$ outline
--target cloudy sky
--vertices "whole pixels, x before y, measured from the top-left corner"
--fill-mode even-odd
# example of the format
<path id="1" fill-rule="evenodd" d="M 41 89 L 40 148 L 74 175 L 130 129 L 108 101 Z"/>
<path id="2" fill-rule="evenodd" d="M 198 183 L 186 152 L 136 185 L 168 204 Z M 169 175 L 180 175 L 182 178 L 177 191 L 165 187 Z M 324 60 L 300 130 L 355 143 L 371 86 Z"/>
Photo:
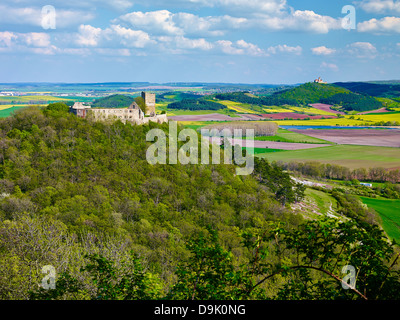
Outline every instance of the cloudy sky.
<path id="1" fill-rule="evenodd" d="M 319 1 L 315 0 L 76 0 L 65 1 L 56 0 L 45 2 L 38 0 L 0 0 L 0 82 L 159 82 L 212 82 L 290 84 L 311 81 L 319 76 L 328 81 L 383 80 L 400 79 L 400 0 Z M 343 6 L 351 6 L 355 11 L 343 10 Z"/>

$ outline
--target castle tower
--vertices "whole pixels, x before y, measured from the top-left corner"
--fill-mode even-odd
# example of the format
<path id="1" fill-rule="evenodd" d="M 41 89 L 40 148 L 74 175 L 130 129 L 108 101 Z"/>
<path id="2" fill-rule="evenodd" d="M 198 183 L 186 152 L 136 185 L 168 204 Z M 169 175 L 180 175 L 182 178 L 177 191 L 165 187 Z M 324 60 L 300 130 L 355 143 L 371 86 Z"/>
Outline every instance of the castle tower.
<path id="1" fill-rule="evenodd" d="M 141 95 L 148 109 L 146 115 L 155 115 L 156 97 L 156 95 L 151 93 L 146 92 L 142 92 Z"/>

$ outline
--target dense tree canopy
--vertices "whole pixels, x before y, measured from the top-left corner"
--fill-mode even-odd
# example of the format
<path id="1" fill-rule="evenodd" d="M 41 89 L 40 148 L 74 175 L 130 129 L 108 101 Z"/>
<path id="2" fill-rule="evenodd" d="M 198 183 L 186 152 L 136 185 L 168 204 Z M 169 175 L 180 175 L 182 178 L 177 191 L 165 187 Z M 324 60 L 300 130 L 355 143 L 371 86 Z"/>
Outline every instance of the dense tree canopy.
<path id="1" fill-rule="evenodd" d="M 338 194 L 338 205 L 344 221 L 324 219 L 308 221 L 291 212 L 289 204 L 302 199 L 305 188 L 292 182 L 288 173 L 264 160 L 256 161 L 254 174 L 249 176 L 235 176 L 235 165 L 150 165 L 146 159 L 146 151 L 151 142 L 146 142 L 146 133 L 153 128 L 168 132 L 168 124 L 131 125 L 120 122 L 94 122 L 76 117 L 61 106 L 44 108 L 28 108 L 0 121 L 0 299 L 7 299 L 326 299 L 398 298 L 399 286 L 394 247 L 377 226 L 365 223 L 365 215 L 348 207 L 351 199 Z M 344 292 L 340 281 L 344 276 L 340 271 L 344 264 L 354 266 L 359 272 L 357 287 Z M 44 277 L 43 266 L 54 266 L 56 275 L 56 289 L 40 289 Z"/>
<path id="2" fill-rule="evenodd" d="M 333 105 L 338 105 L 342 106 L 346 110 L 351 111 L 353 110 L 362 112 L 363 111 L 368 111 L 378 109 L 383 107 L 383 103 L 379 101 L 372 97 L 364 95 L 351 93 L 340 93 L 327 98 L 321 99 L 320 102 Z"/>
<path id="3" fill-rule="evenodd" d="M 215 110 L 226 109 L 227 107 L 219 103 L 214 102 L 212 101 L 200 99 L 187 99 L 185 98 L 180 101 L 171 103 L 168 106 L 169 109 L 188 110 Z"/>
<path id="4" fill-rule="evenodd" d="M 132 97 L 124 95 L 116 94 L 114 95 L 113 95 L 97 99 L 92 105 L 92 107 L 97 108 L 125 108 L 129 106 L 134 100 Z"/>
<path id="5" fill-rule="evenodd" d="M 241 92 L 218 94 L 217 93 L 216 98 L 224 100 L 228 100 L 256 105 L 274 106 L 291 105 L 295 106 L 312 104 L 313 103 L 322 103 L 341 106 L 346 110 L 367 111 L 381 108 L 384 104 L 373 97 L 366 95 L 356 94 L 344 88 L 335 85 L 312 83 L 306 83 L 297 87 L 272 94 L 268 96 L 254 96 Z"/>

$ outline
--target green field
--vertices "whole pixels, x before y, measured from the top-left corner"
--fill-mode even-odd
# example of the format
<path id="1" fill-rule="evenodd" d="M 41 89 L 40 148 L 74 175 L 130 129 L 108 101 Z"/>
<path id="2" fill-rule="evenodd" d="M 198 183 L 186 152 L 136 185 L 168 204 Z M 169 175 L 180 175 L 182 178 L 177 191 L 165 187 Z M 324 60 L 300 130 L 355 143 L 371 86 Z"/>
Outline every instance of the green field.
<path id="1" fill-rule="evenodd" d="M 262 148 L 254 148 L 254 153 L 255 155 L 268 153 L 272 153 L 284 151 L 279 149 Z M 242 149 L 246 149 L 245 147 Z"/>
<path id="2" fill-rule="evenodd" d="M 360 197 L 363 203 L 365 203 L 368 207 L 372 208 L 379 213 L 382 220 L 382 226 L 383 228 L 391 239 L 395 239 L 398 242 L 400 242 L 400 200 L 373 199 L 372 198 Z"/>
<path id="3" fill-rule="evenodd" d="M 25 96 L 6 96 L 0 97 L 0 101 L 5 101 L 11 103 L 27 103 L 31 101 L 48 101 L 46 102 L 55 101 L 67 101 L 72 99 L 65 97 L 59 97 L 48 95 L 27 95 Z"/>
<path id="4" fill-rule="evenodd" d="M 14 106 L 13 107 L 9 107 L 5 109 L 0 110 L 0 118 L 8 117 L 9 116 L 14 112 L 18 110 L 27 107 L 25 106 L 17 106 L 19 107 Z"/>
<path id="5" fill-rule="evenodd" d="M 261 154 L 260 157 L 264 157 L 271 161 L 275 160 L 304 162 L 309 161 L 317 161 L 323 163 L 337 164 L 338 165 L 345 166 L 351 169 L 362 168 L 360 167 L 369 168 L 373 167 L 394 168 L 400 166 L 400 148 L 381 147 L 371 146 L 343 145 L 336 145 L 332 146 L 316 148 L 303 150 L 287 151 L 276 153 Z"/>

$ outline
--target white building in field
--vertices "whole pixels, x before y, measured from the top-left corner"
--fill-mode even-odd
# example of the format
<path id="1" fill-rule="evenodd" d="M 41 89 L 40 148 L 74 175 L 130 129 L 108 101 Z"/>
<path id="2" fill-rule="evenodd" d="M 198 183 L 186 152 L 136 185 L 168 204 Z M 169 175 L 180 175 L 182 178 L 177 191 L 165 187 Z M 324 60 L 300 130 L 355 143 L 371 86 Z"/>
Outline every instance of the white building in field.
<path id="1" fill-rule="evenodd" d="M 372 184 L 370 183 L 360 183 L 360 185 L 368 187 L 372 187 Z"/>

